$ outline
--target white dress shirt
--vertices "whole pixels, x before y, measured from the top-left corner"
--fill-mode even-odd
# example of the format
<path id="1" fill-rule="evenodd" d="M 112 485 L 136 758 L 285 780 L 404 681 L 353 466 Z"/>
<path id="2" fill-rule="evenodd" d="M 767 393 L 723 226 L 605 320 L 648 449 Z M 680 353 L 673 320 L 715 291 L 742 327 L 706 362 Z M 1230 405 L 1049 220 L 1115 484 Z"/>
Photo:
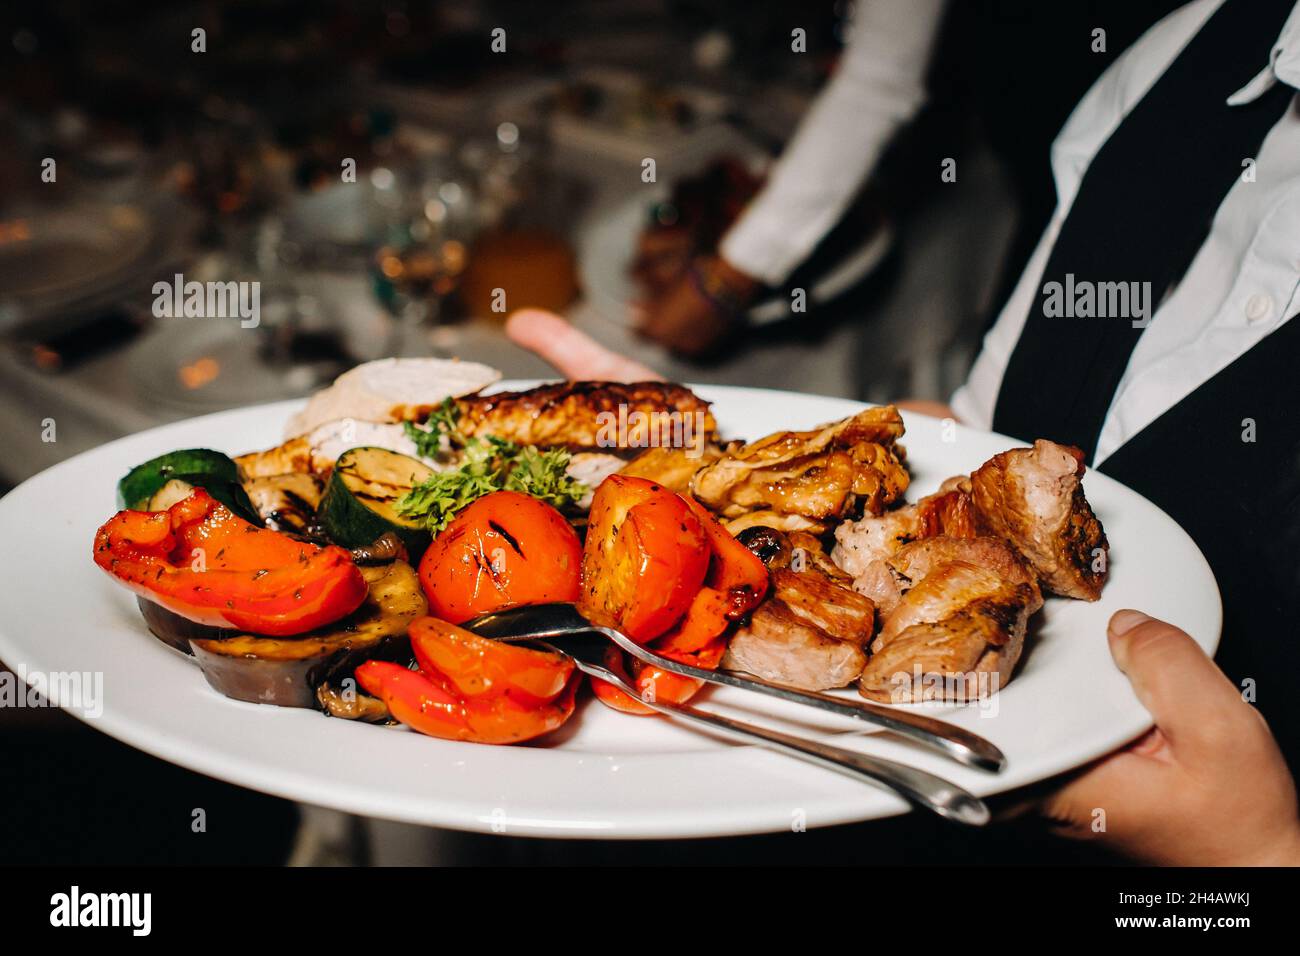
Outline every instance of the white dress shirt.
<path id="1" fill-rule="evenodd" d="M 1111 402 L 1092 464 L 1100 463 L 1151 422 L 1300 311 L 1300 102 L 1294 99 L 1286 114 L 1268 133 L 1254 159 L 1253 182 L 1247 164 L 1215 214 L 1208 236 L 1181 281 L 1156 308 L 1151 323 L 1139 340 Z M 990 428 L 1002 379 L 1030 310 L 1039 306 L 1043 270 L 1091 158 L 1223 1 L 1195 0 L 1157 23 L 1104 73 L 1080 102 L 1052 146 L 1051 160 L 1058 198 L 1057 208 L 1005 309 L 988 335 L 966 383 L 953 395 L 952 406 L 962 421 Z M 1230 106 L 1251 102 L 1279 82 L 1300 90 L 1300 6 L 1298 2 L 1256 78 L 1240 90 L 1223 90 Z"/>
<path id="2" fill-rule="evenodd" d="M 773 168 L 763 189 L 724 237 L 718 250 L 731 265 L 771 286 L 780 285 L 839 220 L 900 126 L 914 117 L 926 99 L 925 71 L 947 0 L 858 0 L 836 73 L 819 95 Z"/>

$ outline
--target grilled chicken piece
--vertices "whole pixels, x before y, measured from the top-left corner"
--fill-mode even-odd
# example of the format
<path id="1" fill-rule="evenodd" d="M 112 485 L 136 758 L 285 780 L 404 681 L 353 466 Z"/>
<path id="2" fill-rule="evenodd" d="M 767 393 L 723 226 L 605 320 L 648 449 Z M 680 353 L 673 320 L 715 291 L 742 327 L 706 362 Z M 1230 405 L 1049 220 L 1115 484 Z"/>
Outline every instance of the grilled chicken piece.
<path id="1" fill-rule="evenodd" d="M 296 437 L 268 450 L 246 454 L 234 459 L 243 480 L 278 476 L 293 473 L 311 473 L 311 446 L 306 437 Z"/>
<path id="2" fill-rule="evenodd" d="M 814 534 L 825 533 L 828 523 L 814 520 L 798 514 L 784 514 L 771 509 L 763 509 L 746 513 L 736 518 L 724 518 L 721 523 L 734 535 L 738 535 L 744 530 L 757 527 L 771 528 L 785 532 L 804 532 Z"/>
<path id="3" fill-rule="evenodd" d="M 835 638 L 801 617 L 782 601 L 772 598 L 763 602 L 752 614 L 748 624 L 739 628 L 731 638 L 721 664 L 723 668 L 746 672 L 769 682 L 805 690 L 822 690 L 846 686 L 860 675 L 868 657 L 860 644 Z"/>
<path id="4" fill-rule="evenodd" d="M 841 518 L 860 505 L 871 513 L 877 513 L 901 496 L 909 480 L 896 439 L 903 434 L 903 423 L 896 409 L 890 406 L 868 409 L 844 420 L 809 431 L 776 433 L 744 446 L 733 442 L 719 459 L 698 471 L 691 484 L 694 495 L 726 519 L 739 519 L 755 511 L 799 516 L 822 531 L 826 521 Z M 778 526 L 765 515 L 762 524 Z"/>
<path id="5" fill-rule="evenodd" d="M 692 449 L 660 447 L 647 449 L 622 467 L 621 473 L 654 481 L 679 494 L 689 494 L 693 476 L 700 468 L 721 456 L 722 452 L 718 446 L 710 444 L 700 449 Z"/>
<path id="6" fill-rule="evenodd" d="M 717 429 L 708 404 L 684 386 L 661 382 L 622 383 L 581 381 L 546 385 L 524 391 L 458 398 L 460 430 L 468 436 L 494 436 L 524 445 L 617 448 L 681 447 L 707 444 Z M 619 435 L 620 425 L 625 426 L 625 434 Z"/>
<path id="7" fill-rule="evenodd" d="M 359 365 L 342 374 L 328 387 L 314 394 L 303 409 L 288 421 L 285 432 L 285 438 L 303 435 L 323 424 L 344 419 L 381 423 L 424 419 L 447 398 L 471 394 L 499 380 L 502 373 L 485 365 L 453 359 L 419 358 L 383 358 Z"/>
<path id="8" fill-rule="evenodd" d="M 1056 594 L 1092 601 L 1099 597 L 1106 575 L 1108 545 L 1102 526 L 1086 500 L 1080 479 L 1085 470 L 1081 452 L 1075 448 L 1039 439 L 1031 449 L 1015 449 L 996 455 L 971 475 L 969 485 L 973 512 L 979 532 L 1005 538 L 1015 546 L 1035 570 L 1045 589 Z"/>
<path id="9" fill-rule="evenodd" d="M 859 682 L 860 693 L 872 699 L 897 702 L 939 699 L 961 701 L 998 688 L 1010 678 L 1021 653 L 1028 616 L 1042 603 L 1032 583 L 1007 581 L 998 571 L 955 559 L 936 567 L 908 591 L 886 618 L 872 645 L 873 654 Z M 981 686 L 976 675 L 997 673 L 996 684 Z"/>

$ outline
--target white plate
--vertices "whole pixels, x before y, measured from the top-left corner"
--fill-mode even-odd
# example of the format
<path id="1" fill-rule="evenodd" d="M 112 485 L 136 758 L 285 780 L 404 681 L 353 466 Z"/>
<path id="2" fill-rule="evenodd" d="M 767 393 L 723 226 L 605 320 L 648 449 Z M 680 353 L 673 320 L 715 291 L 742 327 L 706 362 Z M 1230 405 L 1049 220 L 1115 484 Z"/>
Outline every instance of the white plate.
<path id="1" fill-rule="evenodd" d="M 272 445 L 296 403 L 279 403 L 196 418 L 128 437 L 71 459 L 31 479 L 0 501 L 0 579 L 4 584 L 0 631 L 0 661 L 30 673 L 102 672 L 103 710 L 90 726 L 164 759 L 256 790 L 370 816 L 462 829 L 566 837 L 694 837 L 743 834 L 839 824 L 902 813 L 907 805 L 891 794 L 828 771 L 755 748 L 739 746 L 655 719 L 619 715 L 588 699 L 572 721 L 544 745 L 507 748 L 439 741 L 410 732 L 324 718 L 319 713 L 234 702 L 210 690 L 194 663 L 149 636 L 130 593 L 114 585 L 90 560 L 94 532 L 114 511 L 115 481 L 134 464 L 173 449 L 203 445 L 238 453 Z M 967 769 L 883 735 L 848 733 L 854 724 L 794 705 L 779 708 L 809 732 L 840 733 L 839 743 L 923 767 L 987 796 L 1077 767 L 1141 734 L 1151 723 L 1106 650 L 1105 622 L 1116 609 L 1135 606 L 1187 629 L 1209 652 L 1217 645 L 1222 613 L 1215 578 L 1193 542 L 1171 519 L 1137 494 L 1100 474 L 1089 473 L 1084 484 L 1111 542 L 1112 574 L 1099 603 L 1049 599 L 1016 678 L 985 707 L 948 708 L 947 719 L 989 738 L 1004 750 L 1010 763 L 1000 776 Z M 712 402 L 724 435 L 753 437 L 784 427 L 806 427 L 847 415 L 863 406 L 844 400 L 762 390 L 712 386 L 697 389 Z M 1005 438 L 962 428 L 946 443 L 938 420 L 907 414 L 911 499 L 1017 443 Z M 709 707 L 734 713 L 777 712 L 777 702 L 724 688 L 700 697 Z"/>

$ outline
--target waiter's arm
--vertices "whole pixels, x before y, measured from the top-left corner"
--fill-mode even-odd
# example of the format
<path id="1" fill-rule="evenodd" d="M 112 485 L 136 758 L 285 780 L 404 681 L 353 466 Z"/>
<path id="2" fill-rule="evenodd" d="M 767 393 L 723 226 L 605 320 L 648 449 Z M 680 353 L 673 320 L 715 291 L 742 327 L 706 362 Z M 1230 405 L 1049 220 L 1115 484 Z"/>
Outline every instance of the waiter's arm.
<path id="1" fill-rule="evenodd" d="M 720 241 L 718 254 L 698 258 L 686 274 L 638 310 L 637 326 L 642 333 L 681 354 L 702 354 L 716 347 L 732 326 L 732 321 L 763 286 L 780 286 L 844 214 L 900 127 L 914 117 L 925 101 L 925 74 L 948 0 L 858 0 L 835 75 L 822 90 L 770 172 L 766 184 Z"/>

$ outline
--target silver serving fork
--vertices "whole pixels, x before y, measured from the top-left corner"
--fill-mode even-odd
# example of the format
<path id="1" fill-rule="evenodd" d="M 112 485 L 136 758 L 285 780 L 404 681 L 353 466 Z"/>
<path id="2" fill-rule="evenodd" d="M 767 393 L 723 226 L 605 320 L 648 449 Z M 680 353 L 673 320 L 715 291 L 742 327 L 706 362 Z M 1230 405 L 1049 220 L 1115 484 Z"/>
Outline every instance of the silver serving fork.
<path id="1" fill-rule="evenodd" d="M 970 826 L 982 826 L 990 820 L 990 812 L 982 800 L 956 784 L 925 771 L 840 747 L 771 730 L 685 705 L 645 699 L 622 677 L 607 669 L 602 663 L 605 641 L 588 628 L 587 633 L 568 637 L 557 645 L 539 639 L 526 642 L 546 650 L 570 658 L 583 673 L 607 682 L 666 716 L 715 731 L 891 789 L 911 802 L 944 818 Z"/>
<path id="2" fill-rule="evenodd" d="M 1005 768 L 1007 758 L 992 742 L 959 727 L 916 712 L 887 707 L 864 700 L 844 699 L 821 693 L 800 691 L 747 678 L 730 671 L 709 671 L 665 658 L 637 644 L 617 629 L 598 626 L 587 621 L 573 604 L 554 603 L 514 607 L 475 618 L 462 626 L 483 636 L 510 642 L 549 640 L 564 653 L 570 641 L 596 632 L 642 662 L 676 674 L 713 683 L 745 689 L 790 702 L 799 703 L 885 729 L 916 742 L 970 767 L 997 772 Z"/>

